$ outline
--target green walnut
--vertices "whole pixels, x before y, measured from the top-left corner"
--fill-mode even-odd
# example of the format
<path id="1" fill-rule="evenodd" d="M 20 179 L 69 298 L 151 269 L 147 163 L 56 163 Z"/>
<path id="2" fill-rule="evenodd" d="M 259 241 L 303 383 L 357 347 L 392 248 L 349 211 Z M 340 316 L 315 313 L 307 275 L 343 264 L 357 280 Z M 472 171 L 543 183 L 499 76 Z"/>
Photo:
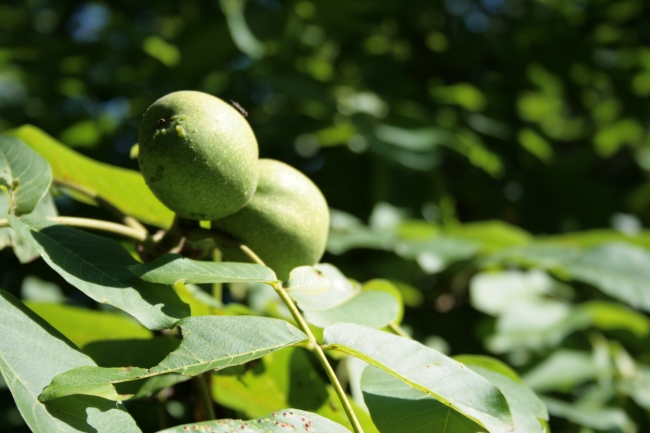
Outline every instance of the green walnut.
<path id="1" fill-rule="evenodd" d="M 258 181 L 258 145 L 254 134 L 245 118 L 231 105 L 212 95 L 194 91 L 179 91 L 167 95 L 154 102 L 145 112 L 139 131 L 139 165 L 147 185 L 165 205 L 182 217 L 197 220 L 214 220 L 233 214 L 243 208 L 253 196 Z"/>
<path id="2" fill-rule="evenodd" d="M 281 280 L 286 280 L 291 270 L 296 267 L 318 263 L 324 252 L 329 228 L 329 212 L 326 200 L 316 185 L 299 171 L 288 165 L 278 161 L 269 159 L 260 159 L 259 164 L 259 179 L 257 189 L 251 201 L 240 211 L 227 217 L 212 222 L 212 227 L 232 236 L 249 247 L 272 269 Z M 224 256 L 227 260 L 240 261 L 244 259 L 237 252 L 225 250 Z"/>

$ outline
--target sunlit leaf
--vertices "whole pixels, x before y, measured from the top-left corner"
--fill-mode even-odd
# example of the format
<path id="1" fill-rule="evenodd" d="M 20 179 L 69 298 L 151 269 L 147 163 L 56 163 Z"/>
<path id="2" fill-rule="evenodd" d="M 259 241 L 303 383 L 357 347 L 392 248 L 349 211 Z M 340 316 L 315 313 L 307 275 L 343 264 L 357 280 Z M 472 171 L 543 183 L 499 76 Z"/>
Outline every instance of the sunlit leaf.
<path id="1" fill-rule="evenodd" d="M 482 264 L 487 267 L 495 264 L 504 265 L 514 265 L 527 268 L 534 267 L 545 269 L 560 269 L 567 264 L 575 260 L 579 254 L 579 250 L 575 246 L 552 243 L 535 243 L 527 245 L 510 247 L 499 251 L 486 257 L 482 260 Z"/>
<path id="2" fill-rule="evenodd" d="M 488 433 L 485 428 L 428 395 L 410 386 L 401 380 L 374 366 L 368 366 L 364 370 L 361 381 L 364 399 L 376 426 L 383 433 L 408 433 L 424 428 L 437 433 Z"/>
<path id="3" fill-rule="evenodd" d="M 190 259 L 177 254 L 166 254 L 151 262 L 144 264 L 139 264 L 130 266 L 131 271 L 145 281 L 153 283 L 172 284 L 181 281 L 192 284 L 213 283 L 260 282 L 276 282 L 277 278 L 271 269 L 257 264 L 220 262 L 199 261 Z"/>
<path id="4" fill-rule="evenodd" d="M 598 404 L 573 404 L 558 400 L 545 397 L 544 402 L 548 408 L 549 413 L 554 417 L 564 418 L 576 424 L 604 431 L 616 429 L 626 432 L 633 428 L 633 424 L 624 410 L 618 408 L 608 407 L 604 407 Z"/>
<path id="5" fill-rule="evenodd" d="M 455 357 L 456 360 L 463 363 L 497 387 L 506 397 L 513 417 L 516 430 L 528 433 L 550 433 L 546 422 L 549 418 L 546 407 L 533 391 L 524 384 L 509 367 L 496 359 L 483 356 L 464 355 Z"/>
<path id="6" fill-rule="evenodd" d="M 485 313 L 495 316 L 505 312 L 513 304 L 522 300 L 535 300 L 544 295 L 552 293 L 554 282 L 545 272 L 536 269 L 527 272 L 521 271 L 511 271 L 478 273 L 470 282 L 470 298 L 473 307 Z"/>
<path id="7" fill-rule="evenodd" d="M 9 199 L 8 203 L 9 211 L 18 216 L 30 213 L 47 193 L 52 179 L 52 173 L 48 164 L 44 159 L 17 138 L 0 135 L 0 189 Z"/>
<path id="8" fill-rule="evenodd" d="M 291 273 L 287 285 L 287 289 L 294 300 L 297 301 L 301 309 L 306 310 L 323 310 L 331 308 L 341 304 L 350 299 L 359 291 L 337 268 L 329 264 L 318 264 L 312 267 L 308 266 L 304 266 L 294 269 Z"/>
<path id="9" fill-rule="evenodd" d="M 643 314 L 618 303 L 597 300 L 593 300 L 579 305 L 577 309 L 583 310 L 590 315 L 593 326 L 604 330 L 621 329 L 625 329 L 631 332 L 640 338 L 648 335 L 650 331 L 650 318 Z"/>
<path id="10" fill-rule="evenodd" d="M 484 250 L 488 252 L 497 251 L 503 248 L 527 244 L 531 241 L 531 235 L 527 232 L 519 228 L 497 220 L 481 222 L 453 225 L 445 228 L 445 233 L 447 236 L 475 241 L 479 243 Z"/>
<path id="11" fill-rule="evenodd" d="M 417 342 L 359 325 L 342 323 L 338 323 L 325 328 L 324 341 L 329 348 L 345 352 L 357 357 L 399 378 L 413 387 L 431 396 L 485 427 L 491 432 L 508 432 L 512 427 L 513 420 L 506 399 L 499 389 L 486 380 L 463 365 L 444 355 Z"/>
<path id="12" fill-rule="evenodd" d="M 34 433 L 107 431 L 112 432 L 137 433 L 141 432 L 123 406 L 100 398 L 89 396 L 80 396 L 68 397 L 44 404 L 37 399 L 39 395 L 55 376 L 72 368 L 95 365 L 91 359 L 77 350 L 72 343 L 7 292 L 0 291 L 0 327 L 4 336 L 0 339 L 0 370 L 24 419 Z"/>
<path id="13" fill-rule="evenodd" d="M 171 224 L 174 214 L 159 201 L 155 197 L 145 183 L 143 178 L 138 172 L 101 163 L 86 157 L 68 148 L 38 128 L 30 125 L 26 125 L 3 133 L 18 137 L 50 163 L 54 180 L 77 185 L 97 195 L 111 203 L 125 213 L 147 223 L 161 227 L 168 228 Z M 78 195 L 74 197 L 88 201 L 88 197 Z"/>
<path id="14" fill-rule="evenodd" d="M 650 312 L 650 253 L 641 248 L 626 244 L 608 244 L 585 251 L 575 262 L 567 266 L 567 271 L 573 279 L 589 283 L 593 285 L 614 298 L 624 301 L 637 308 Z"/>
<path id="15" fill-rule="evenodd" d="M 361 291 L 354 296 L 343 303 L 329 309 L 319 310 L 309 310 L 305 311 L 305 317 L 308 322 L 316 326 L 323 328 L 337 322 L 357 323 L 358 324 L 375 328 L 379 328 L 384 327 L 397 320 L 399 311 L 399 302 L 395 297 L 388 293 L 381 291 Z"/>
<path id="16" fill-rule="evenodd" d="M 122 395 L 114 388 L 115 384 L 148 378 L 169 373 L 176 373 L 188 376 L 195 376 L 204 372 L 249 362 L 264 355 L 307 339 L 306 335 L 285 321 L 261 317 L 234 316 L 202 316 L 183 319 L 178 323 L 183 333 L 183 339 L 178 349 L 171 353 L 156 366 L 149 369 L 134 367 L 114 368 L 84 367 L 61 374 L 54 379 L 49 387 L 44 390 L 41 399 L 45 401 L 73 394 L 95 395 L 114 400 L 123 400 L 131 395 Z"/>
<path id="17" fill-rule="evenodd" d="M 536 350 L 556 346 L 568 335 L 578 330 L 587 328 L 591 323 L 591 318 L 589 313 L 583 310 L 573 309 L 571 305 L 565 302 L 549 299 L 539 299 L 534 300 L 523 299 L 509 305 L 508 309 L 503 312 L 496 323 L 496 333 L 487 339 L 487 347 L 495 353 L 502 353 L 510 350 L 526 348 Z"/>
<path id="18" fill-rule="evenodd" d="M 128 268 L 137 262 L 120 244 L 113 240 L 91 234 L 69 227 L 58 225 L 50 221 L 31 215 L 19 219 L 10 215 L 10 224 L 22 238 L 30 242 L 40 253 L 46 262 L 68 282 L 96 301 L 112 305 L 129 313 L 150 329 L 163 329 L 171 327 L 180 319 L 190 314 L 188 306 L 181 302 L 170 286 L 145 282 L 137 278 Z"/>
<path id="19" fill-rule="evenodd" d="M 76 345 L 82 347 L 90 342 L 100 340 L 109 340 L 133 338 L 140 338 L 144 339 L 152 337 L 152 332 L 125 315 L 113 312 L 90 310 L 66 305 L 36 302 L 27 302 L 26 305 Z"/>
<path id="20" fill-rule="evenodd" d="M 543 392 L 560 390 L 567 391 L 579 384 L 598 377 L 598 367 L 592 354 L 575 350 L 561 349 L 553 353 L 532 369 L 525 374 L 524 380 L 529 386 L 539 392 Z"/>
<path id="21" fill-rule="evenodd" d="M 432 274 L 443 271 L 453 263 L 472 258 L 480 249 L 480 244 L 475 241 L 442 236 L 435 236 L 428 240 L 412 241 L 404 241 L 400 242 L 395 245 L 395 250 L 397 254 L 407 259 L 415 259 L 422 269 L 426 272 Z"/>

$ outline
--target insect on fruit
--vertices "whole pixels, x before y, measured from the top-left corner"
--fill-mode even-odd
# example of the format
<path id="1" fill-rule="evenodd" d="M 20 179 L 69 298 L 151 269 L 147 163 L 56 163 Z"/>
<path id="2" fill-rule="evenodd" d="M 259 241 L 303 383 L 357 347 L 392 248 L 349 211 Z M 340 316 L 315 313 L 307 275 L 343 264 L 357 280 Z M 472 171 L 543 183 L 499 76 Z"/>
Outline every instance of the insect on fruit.
<path id="1" fill-rule="evenodd" d="M 233 100 L 230 100 L 232 105 L 242 114 L 242 116 L 246 117 L 248 116 L 248 112 L 237 102 Z"/>

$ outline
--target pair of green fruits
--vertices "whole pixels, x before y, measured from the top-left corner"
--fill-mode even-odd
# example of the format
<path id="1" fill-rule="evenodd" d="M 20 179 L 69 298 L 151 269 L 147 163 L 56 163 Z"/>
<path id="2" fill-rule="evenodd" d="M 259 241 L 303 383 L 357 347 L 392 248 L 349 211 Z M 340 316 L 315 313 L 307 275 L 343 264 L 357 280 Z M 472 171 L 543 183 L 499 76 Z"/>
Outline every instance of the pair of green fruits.
<path id="1" fill-rule="evenodd" d="M 255 135 L 242 114 L 229 104 L 211 95 L 194 91 L 181 91 L 169 94 L 154 102 L 145 113 L 139 131 L 139 164 L 146 183 L 154 193 L 164 204 L 183 218 L 211 221 L 212 227 L 228 234 L 249 247 L 284 281 L 294 267 L 316 264 L 324 253 L 329 223 L 329 213 L 326 201 L 319 189 L 305 175 L 288 165 L 276 160 L 258 158 L 259 151 Z M 225 260 L 240 260 L 236 253 L 224 251 Z"/>

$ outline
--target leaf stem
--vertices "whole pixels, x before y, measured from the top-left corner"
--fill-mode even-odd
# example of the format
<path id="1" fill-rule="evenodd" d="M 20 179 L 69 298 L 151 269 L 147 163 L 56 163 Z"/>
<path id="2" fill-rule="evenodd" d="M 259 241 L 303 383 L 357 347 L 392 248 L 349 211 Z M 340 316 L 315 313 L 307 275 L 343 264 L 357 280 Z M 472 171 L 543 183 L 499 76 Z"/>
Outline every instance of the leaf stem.
<path id="1" fill-rule="evenodd" d="M 388 326 L 394 333 L 400 336 L 408 339 L 412 339 L 412 338 L 401 326 L 394 322 L 391 322 Z"/>
<path id="2" fill-rule="evenodd" d="M 57 216 L 50 216 L 45 218 L 60 225 L 62 225 L 83 228 L 107 232 L 133 239 L 139 242 L 147 242 L 149 239 L 148 233 L 140 231 L 124 225 L 116 223 L 100 220 L 86 218 Z M 0 219 L 0 228 L 9 226 L 8 219 Z"/>
<path id="3" fill-rule="evenodd" d="M 54 183 L 61 187 L 69 189 L 87 197 L 96 203 L 96 205 L 107 210 L 113 214 L 127 226 L 144 233 L 148 233 L 145 227 L 136 219 L 129 215 L 125 214 L 114 205 L 92 190 L 86 187 L 64 179 L 55 179 Z"/>
<path id="4" fill-rule="evenodd" d="M 212 401 L 206 382 L 206 372 L 193 378 L 197 386 L 199 393 L 200 398 L 204 408 L 208 420 L 212 420 L 216 419 L 213 406 Z"/>

